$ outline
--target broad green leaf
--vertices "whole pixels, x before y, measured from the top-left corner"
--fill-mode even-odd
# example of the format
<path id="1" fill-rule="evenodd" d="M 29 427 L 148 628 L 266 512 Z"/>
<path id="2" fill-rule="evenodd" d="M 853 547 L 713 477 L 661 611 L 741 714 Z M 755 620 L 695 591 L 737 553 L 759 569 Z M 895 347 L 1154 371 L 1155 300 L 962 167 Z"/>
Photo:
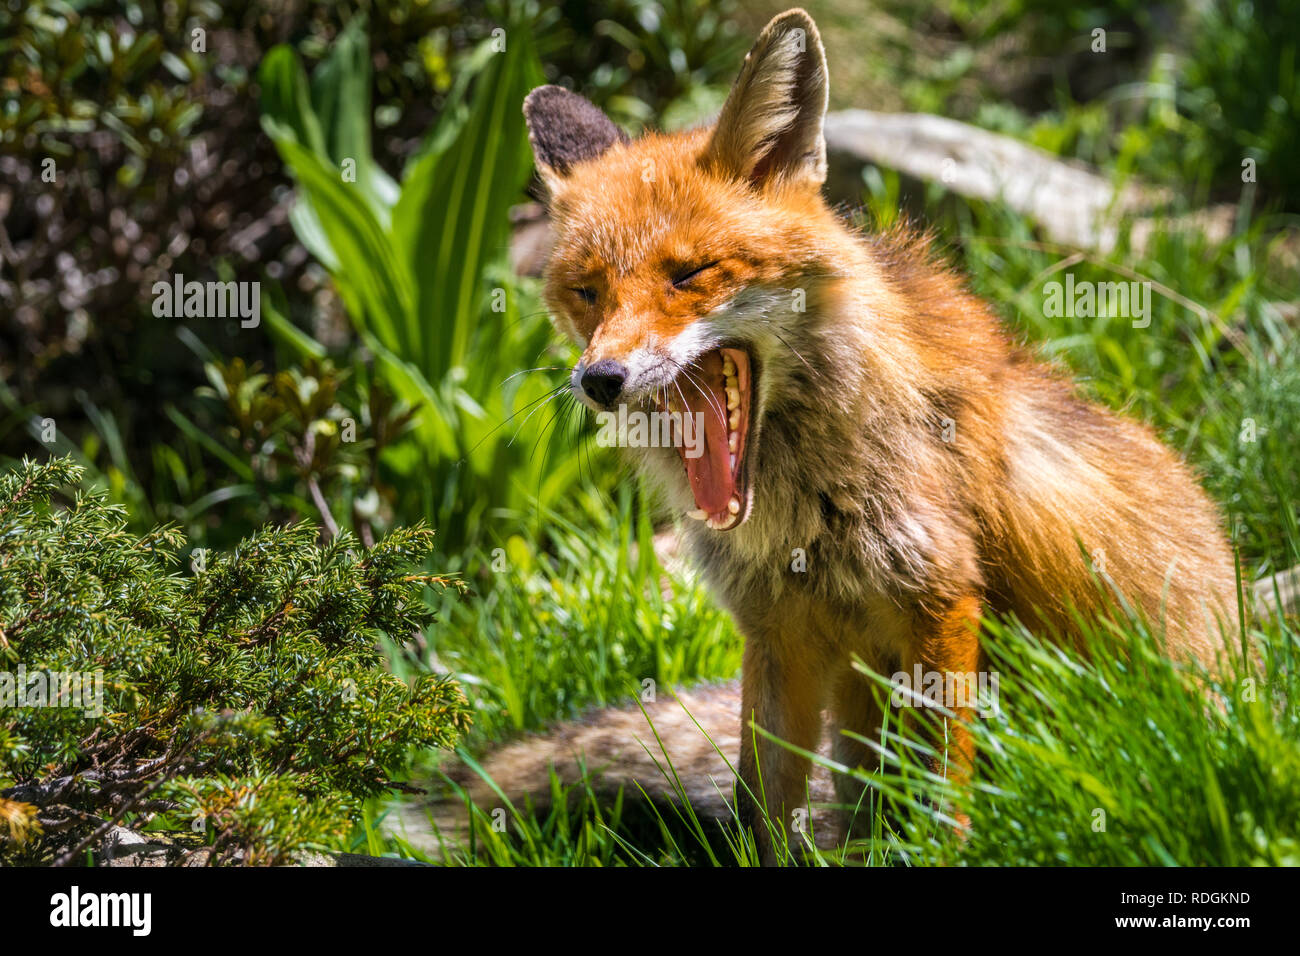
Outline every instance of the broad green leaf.
<path id="1" fill-rule="evenodd" d="M 306 74 L 296 53 L 284 44 L 272 48 L 263 59 L 258 72 L 258 81 L 261 88 L 260 106 L 262 114 L 289 128 L 297 140 L 309 149 L 319 154 L 325 154 L 325 141 L 319 120 L 312 106 Z"/>
<path id="2" fill-rule="evenodd" d="M 445 97 L 441 113 L 414 153 L 409 157 L 403 177 L 405 181 L 416 164 L 431 153 L 441 153 L 454 141 L 469 114 L 469 108 L 466 99 L 471 80 L 478 76 L 497 54 L 492 38 L 480 42 L 461 64 L 451 88 Z"/>
<path id="3" fill-rule="evenodd" d="M 381 223 L 386 227 L 391 209 L 399 194 L 399 187 L 373 160 L 370 135 L 371 109 L 370 87 L 372 75 L 369 46 L 363 17 L 355 17 L 345 28 L 332 46 L 329 56 L 316 68 L 311 79 L 311 99 L 319 117 L 325 144 L 325 155 L 342 169 L 350 162 L 357 186 Z"/>
<path id="4" fill-rule="evenodd" d="M 507 50 L 493 55 L 476 81 L 470 112 L 454 141 L 441 152 L 427 154 L 410 170 L 394 212 L 393 233 L 417 281 L 417 312 L 412 333 L 418 359 L 429 381 L 439 381 L 451 368 L 463 365 L 489 291 L 483 278 L 488 267 L 506 253 L 509 235 L 509 207 L 520 198 L 530 165 L 521 103 L 527 92 L 541 81 L 541 71 L 525 30 L 515 30 Z"/>
<path id="5" fill-rule="evenodd" d="M 284 161 L 308 197 L 332 248 L 346 267 L 332 274 L 339 286 L 350 286 L 363 309 L 366 326 L 386 347 L 405 355 L 410 345 L 406 340 L 404 317 L 411 311 L 414 296 L 407 265 L 396 253 L 389 237 L 357 190 L 340 179 L 338 170 L 288 136 L 280 135 L 274 123 L 267 123 Z"/>

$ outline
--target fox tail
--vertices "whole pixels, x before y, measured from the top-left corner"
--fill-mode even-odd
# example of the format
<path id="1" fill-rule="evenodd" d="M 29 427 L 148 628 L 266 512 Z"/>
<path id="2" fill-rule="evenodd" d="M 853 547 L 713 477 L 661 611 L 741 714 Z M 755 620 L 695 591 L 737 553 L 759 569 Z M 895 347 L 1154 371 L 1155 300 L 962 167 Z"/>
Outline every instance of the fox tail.
<path id="1" fill-rule="evenodd" d="M 695 818 L 715 833 L 736 822 L 734 806 L 735 767 L 742 729 L 739 681 L 698 685 L 639 704 L 590 711 L 578 720 L 561 723 L 542 733 L 530 734 L 493 749 L 478 762 L 463 759 L 445 771 L 451 790 L 425 809 L 424 829 L 431 819 L 442 850 L 452 850 L 466 846 L 475 809 L 491 817 L 494 810 L 511 808 L 543 813 L 551 806 L 556 792 L 566 792 L 580 784 L 603 804 L 623 793 L 624 803 L 652 803 L 665 821 L 679 816 L 669 808 L 687 801 Z M 832 834 L 833 822 L 816 807 L 835 802 L 829 774 L 817 771 L 810 782 L 815 835 Z"/>

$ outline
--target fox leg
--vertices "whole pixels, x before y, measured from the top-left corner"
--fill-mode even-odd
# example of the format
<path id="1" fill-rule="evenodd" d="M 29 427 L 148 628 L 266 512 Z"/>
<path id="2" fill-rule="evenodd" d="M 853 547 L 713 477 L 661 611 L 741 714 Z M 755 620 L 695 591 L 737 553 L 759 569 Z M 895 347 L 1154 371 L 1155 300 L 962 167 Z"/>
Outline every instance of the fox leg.
<path id="1" fill-rule="evenodd" d="M 941 721 L 938 714 L 922 714 L 929 722 L 926 735 L 937 755 L 928 759 L 929 769 L 937 773 L 946 773 L 950 780 L 960 784 L 967 780 L 973 767 L 974 753 L 973 742 L 967 724 L 976 711 L 972 688 L 963 688 L 960 682 L 967 675 L 975 675 L 980 665 L 979 628 L 981 603 L 978 596 L 971 595 L 953 601 L 937 615 L 923 617 L 915 630 L 912 646 L 903 658 L 903 672 L 913 675 L 918 664 L 922 674 L 941 675 L 943 692 L 940 703 L 956 713 L 956 720 Z M 955 701 L 947 699 L 949 688 L 957 693 Z M 912 688 L 919 693 L 923 688 Z"/>
<path id="2" fill-rule="evenodd" d="M 795 641 L 787 634 L 773 640 L 746 639 L 742 675 L 742 723 L 737 798 L 742 823 L 753 831 L 765 865 L 780 861 L 787 841 L 792 850 L 801 842 L 797 834 L 809 821 L 806 781 L 811 761 L 752 729 L 751 722 L 784 741 L 810 752 L 815 750 L 822 730 L 823 681 L 821 663 L 807 643 Z M 789 840 L 793 830 L 797 838 Z"/>

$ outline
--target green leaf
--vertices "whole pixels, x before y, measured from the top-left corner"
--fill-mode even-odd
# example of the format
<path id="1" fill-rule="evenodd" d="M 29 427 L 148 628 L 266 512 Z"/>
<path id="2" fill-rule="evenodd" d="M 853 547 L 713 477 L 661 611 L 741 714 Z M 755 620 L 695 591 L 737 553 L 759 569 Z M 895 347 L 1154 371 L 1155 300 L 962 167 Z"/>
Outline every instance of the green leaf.
<path id="1" fill-rule="evenodd" d="M 370 93 L 372 70 L 364 17 L 356 17 L 347 25 L 331 48 L 330 54 L 316 69 L 311 79 L 311 99 L 319 117 L 325 145 L 323 154 L 341 168 L 349 161 L 355 164 L 355 183 L 381 223 L 387 226 L 389 213 L 399 194 L 398 185 L 373 161 L 370 138 L 371 106 Z"/>
<path id="2" fill-rule="evenodd" d="M 186 435 L 228 466 L 233 473 L 246 482 L 251 482 L 254 477 L 251 466 L 230 451 L 205 431 L 193 423 L 173 405 L 167 404 L 164 408 L 165 415 Z"/>
<path id="3" fill-rule="evenodd" d="M 264 119 L 264 123 L 282 157 L 309 200 L 320 227 L 341 266 L 332 274 L 348 302 L 354 321 L 362 320 L 355 310 L 359 306 L 364 314 L 364 325 L 388 348 L 404 354 L 408 352 L 407 321 L 414 299 L 411 277 L 406 262 L 396 252 L 388 234 L 357 190 L 341 181 L 338 170 L 330 168 L 326 161 L 306 149 L 272 120 Z"/>
<path id="4" fill-rule="evenodd" d="M 411 167 L 393 214 L 393 234 L 417 282 L 417 310 L 411 332 L 414 353 L 429 381 L 440 381 L 452 367 L 463 365 L 489 290 L 484 279 L 490 265 L 506 254 L 509 235 L 509 207 L 519 199 L 530 167 L 521 103 L 529 90 L 542 81 L 540 67 L 525 30 L 514 30 L 507 50 L 493 55 L 477 79 L 470 112 L 454 141 L 441 152 L 430 152 Z"/>
<path id="5" fill-rule="evenodd" d="M 325 358 L 327 351 L 321 343 L 294 325 L 285 313 L 287 306 L 282 289 L 278 283 L 267 281 L 264 286 L 261 313 L 274 337 L 295 352 L 298 356 L 317 360 Z"/>
<path id="6" fill-rule="evenodd" d="M 325 141 L 319 120 L 312 106 L 306 74 L 296 53 L 289 47 L 282 44 L 271 49 L 264 58 L 259 68 L 258 79 L 261 88 L 260 107 L 263 117 L 269 117 L 290 130 L 296 140 L 318 154 L 325 154 Z"/>

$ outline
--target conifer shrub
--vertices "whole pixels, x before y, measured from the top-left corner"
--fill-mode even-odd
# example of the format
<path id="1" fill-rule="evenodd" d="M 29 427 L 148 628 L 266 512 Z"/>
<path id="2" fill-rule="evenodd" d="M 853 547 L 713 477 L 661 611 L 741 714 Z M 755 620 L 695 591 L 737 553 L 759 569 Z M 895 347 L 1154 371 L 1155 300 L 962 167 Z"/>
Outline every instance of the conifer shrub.
<path id="1" fill-rule="evenodd" d="M 306 524 L 258 531 L 228 553 L 192 552 L 184 569 L 180 533 L 163 527 L 141 537 L 127 532 L 124 512 L 100 494 L 75 491 L 81 470 L 67 458 L 18 465 L 0 477 L 0 864 L 83 864 L 134 851 L 175 863 L 283 864 L 301 859 L 304 851 L 341 846 L 369 797 L 403 786 L 396 780 L 414 748 L 449 747 L 468 725 L 468 706 L 456 683 L 435 675 L 404 682 L 384 667 L 383 638 L 402 644 L 432 622 L 424 591 L 455 586 L 456 582 L 418 570 L 431 550 L 433 532 L 420 526 L 393 531 L 368 549 L 346 534 L 320 545 L 316 528 Z"/>

